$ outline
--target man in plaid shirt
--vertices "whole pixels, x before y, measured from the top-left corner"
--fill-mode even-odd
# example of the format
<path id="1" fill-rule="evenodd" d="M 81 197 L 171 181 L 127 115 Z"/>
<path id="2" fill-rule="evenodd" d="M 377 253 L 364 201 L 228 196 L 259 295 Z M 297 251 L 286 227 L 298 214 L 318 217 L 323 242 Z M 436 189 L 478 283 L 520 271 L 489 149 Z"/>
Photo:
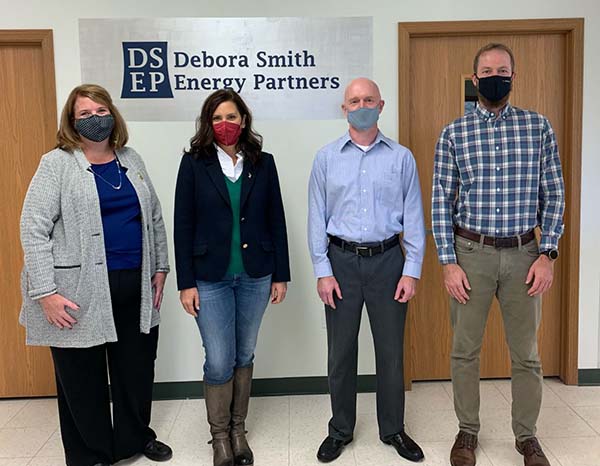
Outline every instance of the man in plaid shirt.
<path id="1" fill-rule="evenodd" d="M 512 425 L 518 451 L 523 454 L 525 466 L 545 466 L 550 465 L 535 436 L 542 395 L 542 371 L 537 345 L 537 332 L 541 318 L 541 296 L 552 285 L 554 261 L 558 256 L 558 241 L 563 232 L 564 188 L 556 137 L 548 120 L 540 114 L 511 106 L 508 100 L 514 77 L 514 58 L 510 49 L 502 44 L 488 44 L 475 55 L 473 81 L 478 90 L 479 101 L 475 111 L 454 121 L 443 129 L 436 147 L 432 202 L 432 225 L 439 259 L 443 267 L 445 287 L 450 295 L 451 322 L 454 331 L 451 361 L 455 410 L 459 421 L 459 432 L 451 452 L 451 465 L 456 466 L 474 466 L 479 428 L 479 356 L 489 309 L 494 295 L 499 299 L 512 363 Z M 542 231 L 539 246 L 533 230 L 539 226 Z"/>

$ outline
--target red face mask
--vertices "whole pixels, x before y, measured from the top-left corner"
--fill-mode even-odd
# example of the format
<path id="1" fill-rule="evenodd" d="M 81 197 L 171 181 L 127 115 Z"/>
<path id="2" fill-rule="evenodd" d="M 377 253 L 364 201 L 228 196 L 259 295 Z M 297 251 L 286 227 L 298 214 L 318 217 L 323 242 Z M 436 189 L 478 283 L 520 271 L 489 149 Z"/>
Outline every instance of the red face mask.
<path id="1" fill-rule="evenodd" d="M 231 146 L 237 144 L 242 131 L 241 125 L 235 123 L 224 120 L 213 125 L 213 129 L 216 141 L 221 145 L 227 146 Z"/>

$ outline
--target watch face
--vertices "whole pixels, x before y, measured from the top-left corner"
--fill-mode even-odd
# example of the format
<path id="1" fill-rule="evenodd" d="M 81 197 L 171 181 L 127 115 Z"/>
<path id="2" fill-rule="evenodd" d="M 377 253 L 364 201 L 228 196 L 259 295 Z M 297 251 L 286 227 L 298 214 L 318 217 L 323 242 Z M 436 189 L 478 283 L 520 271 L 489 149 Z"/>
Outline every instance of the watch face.
<path id="1" fill-rule="evenodd" d="M 556 260 L 558 258 L 559 254 L 557 250 L 550 250 L 548 253 L 549 258 L 553 260 Z"/>

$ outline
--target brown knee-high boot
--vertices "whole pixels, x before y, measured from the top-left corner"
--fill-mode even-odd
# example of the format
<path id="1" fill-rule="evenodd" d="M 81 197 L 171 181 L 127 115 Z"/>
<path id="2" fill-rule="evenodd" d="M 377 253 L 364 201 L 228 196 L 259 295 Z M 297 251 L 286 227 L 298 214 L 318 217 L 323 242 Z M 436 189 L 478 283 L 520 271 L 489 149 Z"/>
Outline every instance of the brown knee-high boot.
<path id="1" fill-rule="evenodd" d="M 246 438 L 245 423 L 248 411 L 252 379 L 253 366 L 250 367 L 236 368 L 234 372 L 233 385 L 233 396 L 231 408 L 231 442 L 236 465 L 252 465 L 254 461 L 253 453 L 249 446 Z"/>
<path id="2" fill-rule="evenodd" d="M 214 466 L 234 466 L 234 458 L 231 445 L 230 434 L 231 410 L 233 387 L 233 379 L 224 384 L 216 385 L 204 384 L 204 391 L 208 420 L 212 437 L 213 461 Z"/>

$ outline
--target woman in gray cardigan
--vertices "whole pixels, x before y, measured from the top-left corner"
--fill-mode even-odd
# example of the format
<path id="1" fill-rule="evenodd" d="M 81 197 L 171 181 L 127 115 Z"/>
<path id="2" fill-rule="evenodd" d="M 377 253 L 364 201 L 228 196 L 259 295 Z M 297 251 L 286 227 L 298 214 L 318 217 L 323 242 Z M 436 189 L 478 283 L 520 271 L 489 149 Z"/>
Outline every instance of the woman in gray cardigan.
<path id="1" fill-rule="evenodd" d="M 63 110 L 55 149 L 43 156 L 27 192 L 21 218 L 21 237 L 25 262 L 22 278 L 23 305 L 19 321 L 26 327 L 28 345 L 50 346 L 55 368 L 61 433 L 67 466 L 107 465 L 140 453 L 153 460 L 164 461 L 171 458 L 172 450 L 158 439 L 149 426 L 160 308 L 168 266 L 166 234 L 159 202 L 142 160 L 134 150 L 125 146 L 128 139 L 126 126 L 106 89 L 90 84 L 77 87 L 71 92 Z M 112 422 L 109 399 L 107 361 L 113 404 Z"/>

